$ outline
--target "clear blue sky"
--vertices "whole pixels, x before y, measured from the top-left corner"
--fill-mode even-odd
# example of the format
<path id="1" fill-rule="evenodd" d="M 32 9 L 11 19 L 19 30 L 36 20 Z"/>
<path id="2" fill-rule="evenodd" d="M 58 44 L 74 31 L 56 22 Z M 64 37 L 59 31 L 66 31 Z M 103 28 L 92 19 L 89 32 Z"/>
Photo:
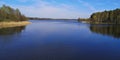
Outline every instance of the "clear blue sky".
<path id="1" fill-rule="evenodd" d="M 79 17 L 83 18 L 87 18 L 94 12 L 102 11 L 107 10 L 112 10 L 118 8 L 120 8 L 120 0 L 0 0 L 0 6 L 4 4 L 11 6 L 15 8 L 19 8 L 21 12 L 27 16 L 34 17 L 53 18 L 77 18 Z"/>

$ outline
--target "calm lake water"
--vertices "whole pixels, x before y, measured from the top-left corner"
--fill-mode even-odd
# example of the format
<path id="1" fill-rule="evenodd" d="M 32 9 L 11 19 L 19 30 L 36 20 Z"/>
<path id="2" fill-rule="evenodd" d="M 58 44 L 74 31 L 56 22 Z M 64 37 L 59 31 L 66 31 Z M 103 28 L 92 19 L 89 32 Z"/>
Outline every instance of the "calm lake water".
<path id="1" fill-rule="evenodd" d="M 9 28 L 6 28 L 0 29 L 0 60 L 120 60 L 120 26 L 118 25 L 95 25 L 87 24 L 79 22 L 72 20 L 68 21 L 60 20 L 38 20 L 31 20 L 32 24 L 25 26 Z"/>

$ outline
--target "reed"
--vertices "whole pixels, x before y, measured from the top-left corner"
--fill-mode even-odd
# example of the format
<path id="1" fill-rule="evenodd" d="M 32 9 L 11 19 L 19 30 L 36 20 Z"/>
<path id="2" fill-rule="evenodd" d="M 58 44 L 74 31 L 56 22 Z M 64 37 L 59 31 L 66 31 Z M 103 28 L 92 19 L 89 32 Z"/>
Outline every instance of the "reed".
<path id="1" fill-rule="evenodd" d="M 27 21 L 24 21 L 20 22 L 0 22 L 0 28 L 4 28 L 11 27 L 24 26 L 25 26 L 31 23 L 32 22 Z"/>

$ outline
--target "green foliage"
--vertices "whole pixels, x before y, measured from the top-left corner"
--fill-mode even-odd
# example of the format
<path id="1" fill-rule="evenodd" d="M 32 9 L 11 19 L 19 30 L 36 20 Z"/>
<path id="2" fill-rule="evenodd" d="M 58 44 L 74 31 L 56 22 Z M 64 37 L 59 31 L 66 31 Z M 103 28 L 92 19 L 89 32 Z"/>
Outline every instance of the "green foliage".
<path id="1" fill-rule="evenodd" d="M 5 21 L 26 21 L 27 19 L 25 16 L 20 13 L 19 9 L 16 9 L 16 10 L 8 6 L 4 5 L 1 7 L 0 8 L 0 22 Z"/>
<path id="2" fill-rule="evenodd" d="M 116 9 L 116 10 L 107 11 L 94 13 L 91 15 L 90 20 L 92 20 L 94 22 L 107 23 L 112 23 L 119 24 L 120 22 L 120 9 Z"/>

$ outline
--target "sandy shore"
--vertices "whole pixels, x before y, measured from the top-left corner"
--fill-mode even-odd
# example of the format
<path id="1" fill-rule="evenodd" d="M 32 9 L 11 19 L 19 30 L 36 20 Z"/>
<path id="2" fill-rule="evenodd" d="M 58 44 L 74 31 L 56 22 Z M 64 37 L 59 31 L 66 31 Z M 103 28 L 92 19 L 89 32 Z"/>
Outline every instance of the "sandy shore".
<path id="1" fill-rule="evenodd" d="M 31 23 L 32 22 L 27 21 L 24 21 L 20 22 L 0 22 L 0 28 L 4 28 L 11 27 L 24 26 L 25 26 Z"/>

